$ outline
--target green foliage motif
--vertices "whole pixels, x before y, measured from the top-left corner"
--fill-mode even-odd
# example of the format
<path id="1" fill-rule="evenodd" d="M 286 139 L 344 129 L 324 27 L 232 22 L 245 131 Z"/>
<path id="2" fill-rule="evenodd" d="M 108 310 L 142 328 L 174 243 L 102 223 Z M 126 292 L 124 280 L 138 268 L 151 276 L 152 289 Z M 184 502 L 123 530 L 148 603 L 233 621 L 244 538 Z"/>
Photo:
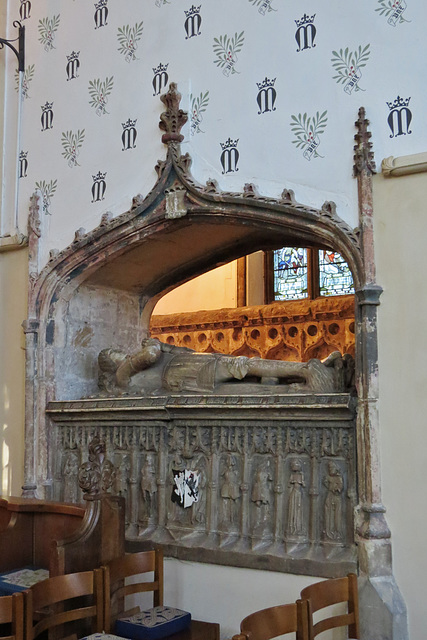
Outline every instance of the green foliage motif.
<path id="1" fill-rule="evenodd" d="M 296 139 L 291 142 L 297 146 L 295 147 L 305 149 L 311 146 L 317 137 L 323 133 L 327 125 L 327 112 L 326 110 L 322 113 L 316 112 L 316 116 L 308 116 L 307 113 L 295 115 L 291 115 L 290 127 Z M 316 157 L 321 157 L 315 148 L 313 156 Z"/>
<path id="2" fill-rule="evenodd" d="M 71 131 L 67 131 L 62 133 L 61 143 L 63 147 L 62 155 L 68 162 L 68 166 L 71 168 L 79 164 L 77 161 L 77 156 L 79 155 L 79 151 L 82 146 L 85 136 L 85 129 L 79 130 L 75 133 Z"/>
<path id="3" fill-rule="evenodd" d="M 120 53 L 125 55 L 125 60 L 129 62 L 137 59 L 135 53 L 137 47 L 137 43 L 141 38 L 143 30 L 143 22 L 135 24 L 132 29 L 129 24 L 118 29 L 117 38 L 120 45 L 118 49 Z"/>
<path id="4" fill-rule="evenodd" d="M 90 106 L 94 107 L 98 116 L 108 113 L 105 108 L 108 101 L 108 97 L 111 93 L 114 84 L 113 77 L 109 78 L 106 78 L 103 83 L 99 78 L 89 82 L 89 86 L 88 88 L 91 99 L 89 102 Z"/>
<path id="5" fill-rule="evenodd" d="M 39 20 L 38 29 L 40 35 L 39 40 L 44 46 L 45 51 L 49 51 L 54 48 L 53 43 L 54 38 L 60 22 L 60 15 L 58 14 L 57 16 L 53 16 L 51 19 L 47 18 L 41 19 Z"/>
<path id="6" fill-rule="evenodd" d="M 194 97 L 190 93 L 191 117 L 191 134 L 203 132 L 199 127 L 200 123 L 203 119 L 201 114 L 205 112 L 207 108 L 209 101 L 209 90 L 204 93 L 202 91 L 198 97 Z"/>
<path id="7" fill-rule="evenodd" d="M 406 2 L 402 2 L 402 0 L 377 0 L 380 6 L 375 9 L 376 12 L 379 12 L 380 15 L 391 16 L 396 13 L 396 10 L 401 8 L 402 12 L 399 13 L 398 20 L 396 19 L 399 23 L 410 22 L 410 20 L 405 19 L 402 14 L 406 7 Z M 395 21 L 390 21 L 389 19 L 389 23 L 395 26 Z"/>
<path id="8" fill-rule="evenodd" d="M 213 49 L 217 59 L 213 61 L 217 66 L 224 69 L 224 74 L 227 75 L 231 72 L 232 74 L 239 73 L 235 70 L 234 65 L 237 60 L 236 54 L 241 51 L 244 41 L 244 30 L 239 34 L 235 33 L 234 37 L 231 38 L 226 35 L 214 39 Z"/>
<path id="9" fill-rule="evenodd" d="M 42 208 L 45 215 L 51 215 L 50 210 L 49 212 L 50 201 L 54 194 L 56 190 L 57 186 L 57 179 L 51 180 L 48 184 L 46 181 L 36 182 L 34 187 L 41 192 L 42 196 L 43 203 Z"/>
<path id="10" fill-rule="evenodd" d="M 332 52 L 333 57 L 331 59 L 332 65 L 335 70 L 336 74 L 333 78 L 338 83 L 345 83 L 351 79 L 360 68 L 365 67 L 370 55 L 370 44 L 367 44 L 364 48 L 360 45 L 356 51 L 350 51 L 348 47 L 344 50 L 340 48 L 339 52 L 335 51 Z M 355 91 L 360 90 L 356 82 Z"/>
<path id="11" fill-rule="evenodd" d="M 28 91 L 29 91 L 29 85 L 34 75 L 35 65 L 33 64 L 26 67 L 23 77 L 22 82 L 22 98 L 30 98 Z M 16 91 L 19 91 L 19 72 L 20 71 L 16 70 L 15 75 L 15 87 Z"/>

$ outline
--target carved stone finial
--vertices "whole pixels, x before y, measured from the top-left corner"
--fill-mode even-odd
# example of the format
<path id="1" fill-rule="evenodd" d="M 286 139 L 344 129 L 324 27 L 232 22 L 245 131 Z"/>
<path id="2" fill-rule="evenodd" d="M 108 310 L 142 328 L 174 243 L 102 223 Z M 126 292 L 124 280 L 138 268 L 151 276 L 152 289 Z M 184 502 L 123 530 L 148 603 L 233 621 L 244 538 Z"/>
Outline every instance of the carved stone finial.
<path id="1" fill-rule="evenodd" d="M 166 165 L 166 161 L 162 160 L 158 160 L 155 166 L 155 170 L 157 174 L 157 175 L 159 179 Z"/>
<path id="2" fill-rule="evenodd" d="M 358 120 L 354 123 L 358 131 L 354 137 L 356 143 L 354 147 L 354 163 L 353 174 L 355 178 L 363 174 L 370 176 L 376 173 L 376 169 L 374 159 L 374 155 L 372 151 L 372 144 L 370 140 L 372 134 L 368 129 L 369 122 L 366 118 L 365 109 L 361 107 L 358 113 Z"/>
<path id="3" fill-rule="evenodd" d="M 216 180 L 210 178 L 206 181 L 206 185 L 203 189 L 203 193 L 217 193 L 219 189 L 218 188 L 218 184 Z"/>
<path id="4" fill-rule="evenodd" d="M 133 197 L 132 202 L 131 209 L 135 209 L 136 208 L 142 204 L 144 200 L 144 196 L 140 193 Z"/>
<path id="5" fill-rule="evenodd" d="M 75 231 L 75 236 L 73 242 L 74 243 L 80 242 L 84 237 L 86 233 L 86 230 L 82 227 Z"/>
<path id="6" fill-rule="evenodd" d="M 321 213 L 325 215 L 327 215 L 331 217 L 335 217 L 337 215 L 336 212 L 336 203 L 332 201 L 325 201 L 322 206 L 321 209 Z"/>
<path id="7" fill-rule="evenodd" d="M 296 203 L 294 191 L 290 189 L 284 189 L 282 192 L 280 200 L 282 203 L 289 204 L 294 204 Z"/>
<path id="8" fill-rule="evenodd" d="M 30 239 L 32 234 L 38 239 L 41 235 L 41 224 L 39 206 L 39 198 L 37 194 L 33 194 L 30 200 L 30 204 L 28 222 L 28 234 Z"/>
<path id="9" fill-rule="evenodd" d="M 102 214 L 100 224 L 101 227 L 108 225 L 108 224 L 112 219 L 113 218 L 112 213 L 108 211 Z"/>
<path id="10" fill-rule="evenodd" d="M 251 183 L 247 183 L 244 185 L 244 189 L 243 196 L 247 198 L 254 198 L 258 196 L 259 195 L 258 193 L 255 185 Z"/>
<path id="11" fill-rule="evenodd" d="M 114 465 L 105 457 L 105 445 L 96 435 L 89 444 L 89 460 L 81 465 L 79 469 L 78 476 L 79 485 L 83 492 L 85 500 L 93 500 L 99 498 L 109 490 L 114 482 L 116 473 Z"/>
<path id="12" fill-rule="evenodd" d="M 170 142 L 183 142 L 184 136 L 180 133 L 181 129 L 188 120 L 188 114 L 179 108 L 181 98 L 181 94 L 177 91 L 177 87 L 176 83 L 170 83 L 168 92 L 160 97 L 161 101 L 165 104 L 167 110 L 160 115 L 159 128 L 166 132 L 162 136 L 162 142 L 166 144 Z"/>

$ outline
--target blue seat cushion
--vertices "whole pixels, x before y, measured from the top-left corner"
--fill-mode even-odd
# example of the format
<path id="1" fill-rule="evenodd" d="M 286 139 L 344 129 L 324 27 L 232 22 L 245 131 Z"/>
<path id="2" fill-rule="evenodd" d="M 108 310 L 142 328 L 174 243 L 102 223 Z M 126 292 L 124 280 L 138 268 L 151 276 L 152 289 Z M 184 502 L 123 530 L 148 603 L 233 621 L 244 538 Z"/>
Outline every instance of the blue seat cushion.
<path id="1" fill-rule="evenodd" d="M 6 595 L 10 595 L 14 593 L 23 591 L 29 588 L 34 584 L 43 580 L 49 577 L 49 571 L 47 570 L 32 566 L 28 566 L 0 574 L 0 596 Z"/>
<path id="2" fill-rule="evenodd" d="M 115 634 L 132 640 L 158 640 L 183 630 L 189 627 L 191 622 L 191 614 L 185 611 L 171 607 L 165 606 L 158 606 L 141 612 L 131 616 L 116 620 L 114 631 Z"/>

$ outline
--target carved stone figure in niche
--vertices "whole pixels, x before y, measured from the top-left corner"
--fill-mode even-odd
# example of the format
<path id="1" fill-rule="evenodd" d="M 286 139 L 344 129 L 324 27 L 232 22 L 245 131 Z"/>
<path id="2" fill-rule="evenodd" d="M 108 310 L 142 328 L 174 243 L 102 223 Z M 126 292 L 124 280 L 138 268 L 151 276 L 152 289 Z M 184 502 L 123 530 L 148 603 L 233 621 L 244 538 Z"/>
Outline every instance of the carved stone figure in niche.
<path id="1" fill-rule="evenodd" d="M 130 465 L 128 457 L 123 457 L 121 461 L 116 470 L 115 488 L 117 495 L 120 495 L 126 497 L 128 489 Z"/>
<path id="2" fill-rule="evenodd" d="M 235 525 L 237 521 L 237 514 L 238 506 L 237 502 L 240 497 L 239 474 L 236 465 L 236 458 L 230 454 L 227 459 L 226 467 L 222 474 L 224 480 L 221 489 L 221 496 L 223 504 L 223 522 L 231 525 Z"/>
<path id="3" fill-rule="evenodd" d="M 157 490 L 157 480 L 153 454 L 147 454 L 144 465 L 142 466 L 141 471 L 140 486 L 145 515 L 149 522 L 154 521 Z"/>
<path id="4" fill-rule="evenodd" d="M 142 341 L 141 350 L 134 355 L 127 355 L 113 349 L 106 349 L 100 352 L 98 359 L 100 389 L 106 393 L 116 395 L 123 393 L 141 394 L 154 393 L 161 391 L 174 392 L 215 392 L 223 383 L 240 381 L 239 392 L 245 392 L 245 385 L 249 383 L 279 385 L 282 392 L 336 392 L 343 391 L 352 385 L 354 368 L 351 356 L 334 352 L 324 362 L 314 359 L 306 363 L 285 361 L 207 353 L 198 353 L 184 347 L 178 347 L 163 343 L 156 339 L 149 338 Z M 254 393 L 254 384 L 252 384 L 248 392 Z"/>
<path id="5" fill-rule="evenodd" d="M 63 498 L 64 502 L 72 502 L 74 503 L 78 501 L 78 487 L 77 478 L 79 463 L 77 456 L 73 453 L 69 453 L 66 457 L 63 468 L 64 488 Z"/>
<path id="6" fill-rule="evenodd" d="M 291 472 L 288 485 L 290 487 L 288 509 L 288 518 L 287 531 L 288 535 L 296 537 L 304 535 L 305 531 L 303 515 L 303 490 L 305 486 L 304 474 L 303 474 L 301 461 L 297 459 L 293 459 L 290 464 Z"/>
<path id="7" fill-rule="evenodd" d="M 273 479 L 270 472 L 269 462 L 265 466 L 261 466 L 255 471 L 254 482 L 252 487 L 251 500 L 254 504 L 256 508 L 255 513 L 255 528 L 259 527 L 264 525 L 268 519 L 269 515 L 270 493 L 270 488 L 269 483 L 271 483 Z"/>
<path id="8" fill-rule="evenodd" d="M 344 485 L 342 474 L 340 468 L 332 461 L 328 461 L 328 472 L 323 481 L 327 489 L 327 493 L 325 501 L 325 510 L 324 514 L 325 520 L 325 538 L 332 540 L 342 540 L 341 524 L 342 504 L 342 496 Z"/>

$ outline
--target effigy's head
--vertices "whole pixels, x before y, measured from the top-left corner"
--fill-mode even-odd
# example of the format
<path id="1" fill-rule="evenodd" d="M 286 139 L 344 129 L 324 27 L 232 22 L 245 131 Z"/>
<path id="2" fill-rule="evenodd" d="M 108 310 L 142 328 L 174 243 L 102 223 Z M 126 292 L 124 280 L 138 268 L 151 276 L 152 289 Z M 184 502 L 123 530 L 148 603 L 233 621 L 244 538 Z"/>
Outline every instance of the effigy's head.
<path id="1" fill-rule="evenodd" d="M 123 353 L 117 350 L 108 348 L 101 351 L 98 356 L 98 364 L 101 371 L 109 372 L 113 372 L 117 370 L 118 366 L 122 363 L 125 357 Z"/>

